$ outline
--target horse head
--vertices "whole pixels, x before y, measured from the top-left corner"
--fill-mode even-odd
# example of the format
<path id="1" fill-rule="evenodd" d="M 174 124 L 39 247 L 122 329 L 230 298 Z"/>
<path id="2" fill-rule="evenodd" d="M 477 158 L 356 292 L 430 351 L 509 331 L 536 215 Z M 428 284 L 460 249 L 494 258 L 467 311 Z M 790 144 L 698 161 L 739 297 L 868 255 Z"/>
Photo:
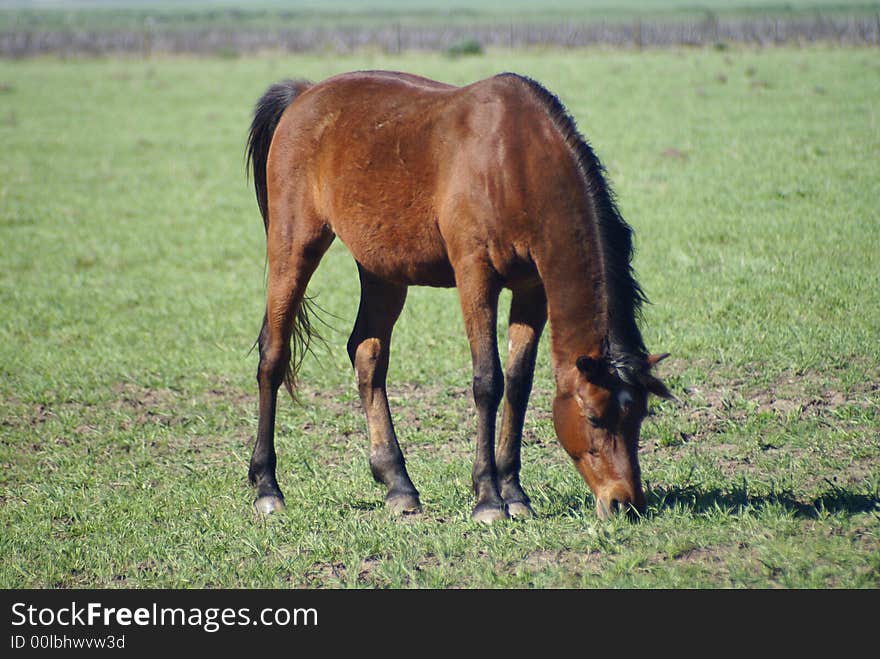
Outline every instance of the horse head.
<path id="1" fill-rule="evenodd" d="M 674 398 L 666 386 L 650 372 L 653 366 L 668 355 L 664 354 L 628 361 L 624 364 L 610 358 L 581 356 L 571 370 L 568 385 L 560 389 L 554 402 L 553 417 L 558 439 L 575 463 L 576 467 L 595 496 L 597 514 L 602 520 L 619 511 L 644 513 L 645 498 L 641 483 L 638 451 L 640 428 L 648 410 L 647 401 L 650 393 L 662 398 Z"/>

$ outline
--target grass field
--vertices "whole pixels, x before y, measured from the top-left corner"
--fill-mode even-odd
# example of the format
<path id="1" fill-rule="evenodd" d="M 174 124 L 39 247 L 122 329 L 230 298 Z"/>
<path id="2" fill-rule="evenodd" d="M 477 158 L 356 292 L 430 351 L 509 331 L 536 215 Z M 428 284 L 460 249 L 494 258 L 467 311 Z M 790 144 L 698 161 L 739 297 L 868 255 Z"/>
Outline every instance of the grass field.
<path id="1" fill-rule="evenodd" d="M 0 61 L 0 587 L 703 587 L 874 588 L 880 586 L 880 389 L 880 205 L 879 59 L 876 50 L 813 50 L 490 53 L 456 60 L 426 55 L 313 58 Z M 243 149 L 252 104 L 268 84 L 286 76 L 321 77 L 358 68 L 392 68 L 463 84 L 505 69 L 529 74 L 560 95 L 607 167 L 624 215 L 637 231 L 636 270 L 650 298 L 643 329 L 650 349 L 674 354 L 660 369 L 681 402 L 656 404 L 643 429 L 641 459 L 648 497 L 648 513 L 639 523 L 597 521 L 587 489 L 554 438 L 549 412 L 552 382 L 543 341 L 523 450 L 523 480 L 538 517 L 482 527 L 469 520 L 473 419 L 468 352 L 454 290 L 413 289 L 396 332 L 389 379 L 392 413 L 425 512 L 399 521 L 387 515 L 367 465 L 367 439 L 344 346 L 357 306 L 356 270 L 342 245 L 334 244 L 310 287 L 328 313 L 328 348 L 304 364 L 302 406 L 283 400 L 279 412 L 279 477 L 289 509 L 266 520 L 255 520 L 245 473 L 255 430 L 255 353 L 249 352 L 261 322 L 264 279 L 263 228 L 244 172 Z"/>
<path id="2" fill-rule="evenodd" d="M 873 0 L 703 0 L 697 3 L 690 0 L 555 0 L 539 3 L 528 0 L 472 0 L 468 2 L 452 0 L 299 0 L 265 0 L 248 3 L 219 0 L 198 1 L 130 0 L 51 0 L 37 3 L 14 0 L 0 0 L 0 30 L 32 29 L 41 30 L 88 30 L 143 29 L 147 20 L 150 26 L 174 29 L 213 28 L 293 28 L 347 25 L 383 25 L 391 23 L 406 25 L 505 23 L 539 23 L 597 21 L 687 19 L 714 17 L 791 17 L 873 15 L 880 11 L 880 2 Z"/>

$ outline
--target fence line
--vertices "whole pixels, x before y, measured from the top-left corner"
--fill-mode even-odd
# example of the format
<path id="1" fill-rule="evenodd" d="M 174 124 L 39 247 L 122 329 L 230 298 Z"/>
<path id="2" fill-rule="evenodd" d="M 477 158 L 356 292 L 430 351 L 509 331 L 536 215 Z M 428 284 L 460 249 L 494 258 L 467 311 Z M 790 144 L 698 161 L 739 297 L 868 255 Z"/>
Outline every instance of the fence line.
<path id="1" fill-rule="evenodd" d="M 405 50 L 444 51 L 466 39 L 475 40 L 482 46 L 516 48 L 542 46 L 573 48 L 600 45 L 628 48 L 685 46 L 708 46 L 739 43 L 766 46 L 823 42 L 845 45 L 880 45 L 880 15 L 875 16 L 825 17 L 770 19 L 720 19 L 711 16 L 703 20 L 686 22 L 649 21 L 548 24 L 501 23 L 464 27 L 456 25 L 410 26 L 394 23 L 384 27 L 339 26 L 335 27 L 256 29 L 161 29 L 146 23 L 144 29 L 38 31 L 20 30 L 0 32 L 0 57 L 22 57 L 45 54 L 80 55 L 139 54 L 165 53 L 174 54 L 246 54 L 264 51 L 349 53 L 371 48 L 393 53 Z"/>

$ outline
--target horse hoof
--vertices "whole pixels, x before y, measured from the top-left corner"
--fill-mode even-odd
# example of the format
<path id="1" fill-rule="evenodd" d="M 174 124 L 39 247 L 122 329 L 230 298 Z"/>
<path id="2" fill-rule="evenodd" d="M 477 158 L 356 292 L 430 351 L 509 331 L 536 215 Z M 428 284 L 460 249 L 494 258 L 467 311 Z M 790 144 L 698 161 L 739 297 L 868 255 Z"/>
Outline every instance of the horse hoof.
<path id="1" fill-rule="evenodd" d="M 274 495 L 266 495 L 256 498 L 253 505 L 256 512 L 260 515 L 268 515 L 274 512 L 279 512 L 284 510 L 285 506 L 284 502 L 282 498 Z"/>
<path id="2" fill-rule="evenodd" d="M 508 512 L 511 518 L 525 519 L 534 517 L 533 511 L 528 503 L 521 501 L 516 501 L 514 502 L 508 502 L 507 505 Z"/>
<path id="3" fill-rule="evenodd" d="M 413 494 L 401 494 L 392 496 L 386 498 L 385 504 L 388 511 L 396 515 L 414 514 L 421 511 L 420 502 L 418 496 Z"/>
<path id="4" fill-rule="evenodd" d="M 488 504 L 479 504 L 474 509 L 472 513 L 472 519 L 481 523 L 490 524 L 496 521 L 508 519 L 509 517 L 506 507 L 504 505 Z"/>

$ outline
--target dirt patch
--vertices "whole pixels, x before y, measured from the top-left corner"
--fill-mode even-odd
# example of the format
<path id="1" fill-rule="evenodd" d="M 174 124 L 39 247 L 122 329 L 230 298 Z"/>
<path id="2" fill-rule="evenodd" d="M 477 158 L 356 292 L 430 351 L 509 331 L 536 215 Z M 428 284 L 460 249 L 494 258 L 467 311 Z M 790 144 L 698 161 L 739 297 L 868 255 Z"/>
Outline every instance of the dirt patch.
<path id="1" fill-rule="evenodd" d="M 333 415 L 361 413 L 360 401 L 351 398 L 352 389 L 338 387 L 327 390 L 321 389 L 313 389 L 309 387 L 300 387 L 296 394 L 298 401 L 305 405 L 320 407 Z"/>
<path id="2" fill-rule="evenodd" d="M 186 462 L 203 466 L 229 461 L 252 444 L 256 411 L 256 393 L 246 393 L 227 383 L 219 383 L 209 390 L 190 393 L 174 389 L 143 386 L 132 382 L 111 383 L 104 400 L 81 401 L 61 398 L 54 392 L 46 392 L 46 402 L 33 404 L 11 399 L 3 400 L 3 418 L 0 424 L 0 443 L 15 446 L 18 452 L 17 464 L 24 465 L 28 459 L 40 460 L 54 449 L 84 447 L 87 453 L 95 452 L 107 459 L 119 453 L 146 450 L 157 460 L 176 465 L 186 456 L 199 458 Z M 51 460 L 44 467 L 49 470 L 55 469 Z M 114 441 L 104 441 L 104 437 L 114 437 Z"/>
<path id="3" fill-rule="evenodd" d="M 704 548 L 691 548 L 677 553 L 672 557 L 674 560 L 686 563 L 697 563 L 701 564 L 708 563 L 716 564 L 724 561 L 717 551 Z"/>
<path id="4" fill-rule="evenodd" d="M 786 476 L 776 470 L 777 482 L 772 486 L 777 493 L 787 492 L 791 501 L 786 504 L 799 513 L 818 505 L 854 511 L 866 510 L 870 505 L 857 496 L 851 486 L 863 487 L 880 466 L 880 455 L 870 438 L 877 435 L 877 413 L 880 406 L 880 367 L 868 366 L 862 380 L 842 379 L 843 371 L 785 371 L 769 377 L 757 367 L 733 372 L 711 363 L 694 364 L 670 359 L 664 362 L 660 374 L 670 382 L 679 401 L 671 405 L 663 402 L 663 411 L 643 429 L 641 450 L 647 460 L 676 461 L 691 461 L 698 452 L 707 468 L 716 469 L 730 483 L 756 479 L 766 483 L 771 474 L 768 469 L 784 468 Z M 841 438 L 839 442 L 821 441 L 823 435 Z M 796 484 L 797 496 L 787 490 Z"/>
<path id="5" fill-rule="evenodd" d="M 346 580 L 347 571 L 345 565 L 340 562 L 316 562 L 302 576 L 304 587 L 338 586 Z"/>
<path id="6" fill-rule="evenodd" d="M 546 569 L 564 568 L 566 572 L 576 578 L 586 573 L 592 574 L 600 572 L 600 565 L 604 559 L 602 553 L 595 550 L 584 553 L 579 552 L 556 550 L 538 550 L 525 556 L 522 562 L 508 566 L 508 569 L 512 571 L 519 566 L 524 567 L 533 572 L 540 572 Z"/>
<path id="7" fill-rule="evenodd" d="M 459 448 L 470 453 L 472 449 L 468 441 L 475 427 L 475 411 L 470 391 L 463 387 L 450 387 L 404 383 L 396 383 L 388 389 L 389 407 L 396 432 L 400 441 L 410 449 L 432 453 L 451 451 L 456 454 Z M 366 438 L 366 429 L 361 403 L 354 388 L 340 387 L 329 389 L 313 389 L 305 387 L 297 392 L 301 403 L 308 410 L 304 417 L 309 417 L 308 408 L 320 410 L 322 415 L 348 419 L 354 422 L 353 430 L 342 430 L 344 441 L 354 434 Z M 444 436 L 449 440 L 443 443 L 420 441 L 426 431 Z M 312 420 L 305 418 L 298 426 L 305 432 L 317 430 Z"/>
<path id="8" fill-rule="evenodd" d="M 546 571 L 561 571 L 572 578 L 600 574 L 608 557 L 597 550 L 582 552 L 563 550 L 537 550 L 525 555 L 521 560 L 509 561 L 495 561 L 495 570 L 500 573 L 516 574 L 525 571 L 532 573 L 540 573 Z M 289 580 L 292 584 L 310 588 L 337 587 L 351 582 L 352 570 L 340 561 L 327 562 L 316 562 L 302 575 L 290 575 Z M 356 568 L 356 584 L 374 587 L 384 587 L 391 584 L 380 573 L 379 569 L 386 556 L 368 556 L 360 561 Z M 432 553 L 427 553 L 412 565 L 414 575 L 435 570 L 454 569 L 457 561 L 452 557 L 440 557 Z M 480 561 L 494 560 L 488 552 L 480 552 Z M 409 579 L 402 585 L 415 585 L 418 579 Z"/>
<path id="9" fill-rule="evenodd" d="M 136 385 L 132 383 L 117 383 L 112 386 L 112 390 L 117 397 L 116 401 L 110 405 L 110 408 L 124 413 L 126 419 L 122 424 L 123 430 L 129 430 L 135 427 L 155 424 L 169 427 L 179 425 L 184 417 L 178 410 L 178 405 L 181 394 L 168 389 L 157 389 Z"/>
<path id="10" fill-rule="evenodd" d="M 667 552 L 659 552 L 646 560 L 645 567 L 661 565 L 667 565 L 673 563 L 677 566 L 691 566 L 698 569 L 705 570 L 705 574 L 710 575 L 713 582 L 720 587 L 727 587 L 730 577 L 730 566 L 732 557 L 742 567 L 746 568 L 750 572 L 761 573 L 761 565 L 752 549 L 742 542 L 734 546 L 700 547 L 687 548 L 671 554 Z"/>
<path id="11" fill-rule="evenodd" d="M 848 407 L 862 409 L 876 408 L 880 402 L 880 369 L 870 373 L 864 381 L 846 388 L 833 373 L 805 372 L 782 372 L 771 380 L 762 382 L 760 377 L 751 373 L 726 378 L 713 365 L 698 369 L 706 380 L 694 385 L 686 384 L 675 392 L 678 398 L 673 413 L 684 417 L 694 429 L 682 437 L 683 441 L 700 440 L 716 434 L 733 425 L 741 425 L 756 415 L 768 415 L 785 424 L 809 418 L 821 418 L 830 422 L 837 419 L 841 410 Z M 685 379 L 681 373 L 687 368 L 693 369 L 695 365 L 671 360 L 664 362 L 663 372 L 671 379 Z"/>
<path id="12" fill-rule="evenodd" d="M 245 392 L 227 383 L 219 383 L 213 388 L 194 394 L 190 394 L 183 391 L 167 388 L 152 388 L 126 382 L 114 384 L 111 389 L 118 399 L 112 405 L 117 409 L 140 411 L 153 410 L 162 413 L 207 405 L 218 404 L 237 409 L 256 411 L 257 397 L 256 392 Z"/>
<path id="13" fill-rule="evenodd" d="M 57 414 L 49 405 L 41 403 L 28 405 L 13 397 L 5 401 L 3 418 L 0 422 L 0 428 L 9 428 L 21 431 L 26 429 L 37 430 L 47 422 L 57 418 Z"/>
<path id="14" fill-rule="evenodd" d="M 688 159 L 688 152 L 672 147 L 666 149 L 661 152 L 661 156 L 667 159 L 673 160 L 684 161 Z"/>
<path id="15" fill-rule="evenodd" d="M 338 561 L 330 562 L 316 562 L 302 575 L 290 575 L 288 580 L 306 588 L 337 588 L 350 582 L 352 574 L 356 574 L 355 579 L 357 584 L 376 588 L 389 587 L 392 582 L 378 574 L 378 570 L 387 556 L 372 555 L 366 557 L 359 562 L 355 569 L 350 569 L 343 563 Z M 442 563 L 432 554 L 427 554 L 413 566 L 413 571 L 417 573 L 432 567 L 439 567 Z M 408 579 L 404 585 L 411 583 Z"/>
<path id="16" fill-rule="evenodd" d="M 256 390 L 252 391 L 244 391 L 226 383 L 218 383 L 217 386 L 206 391 L 200 396 L 200 400 L 206 403 L 210 403 L 214 401 L 220 401 L 233 407 L 240 409 L 250 409 L 256 412 L 258 398 Z"/>

